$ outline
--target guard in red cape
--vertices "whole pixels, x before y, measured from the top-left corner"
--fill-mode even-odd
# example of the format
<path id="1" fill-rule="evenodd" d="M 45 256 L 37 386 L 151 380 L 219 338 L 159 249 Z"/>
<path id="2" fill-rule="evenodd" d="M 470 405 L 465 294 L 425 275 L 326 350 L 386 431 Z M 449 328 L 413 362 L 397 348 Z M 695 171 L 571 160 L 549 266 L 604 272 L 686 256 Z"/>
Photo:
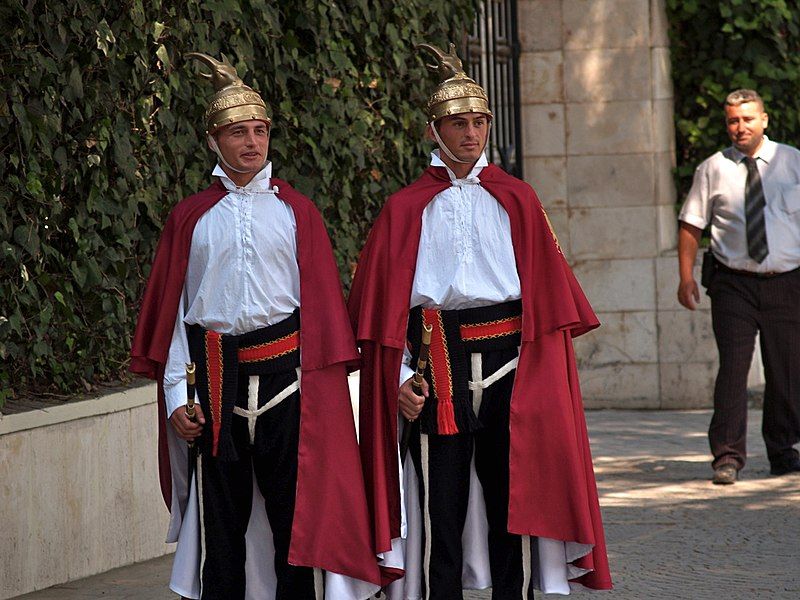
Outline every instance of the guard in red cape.
<path id="1" fill-rule="evenodd" d="M 448 53 L 423 44 L 438 60 L 430 67 L 442 80 L 429 99 L 427 136 L 439 145 L 422 177 L 389 198 L 371 230 L 357 267 L 348 306 L 362 360 L 360 383 L 360 445 L 368 492 L 376 551 L 382 552 L 382 568 L 401 577 L 387 586 L 388 598 L 462 599 L 462 588 L 492 588 L 492 599 L 533 598 L 533 590 L 566 594 L 576 587 L 611 589 L 604 536 L 571 339 L 600 325 L 566 262 L 542 206 L 530 186 L 488 163 L 484 153 L 492 120 L 485 91 L 464 73 L 452 43 Z M 420 394 L 413 391 L 414 370 L 425 373 Z M 423 330 L 430 331 L 430 345 L 424 344 Z"/>
<path id="2" fill-rule="evenodd" d="M 132 347 L 132 371 L 157 380 L 161 489 L 172 516 L 167 541 L 178 541 L 170 588 L 184 597 L 208 599 L 364 599 L 375 593 L 381 580 L 373 548 L 346 369 L 358 358 L 330 243 L 322 218 L 311 201 L 274 176 L 267 157 L 271 122 L 263 99 L 243 83 L 232 66 L 201 54 L 189 54 L 211 68 L 215 92 L 205 114 L 208 146 L 218 155 L 212 186 L 176 204 L 165 224 L 146 289 Z M 198 404 L 194 421 L 187 406 L 186 364 L 195 363 Z M 200 450 L 189 470 L 189 444 Z"/>

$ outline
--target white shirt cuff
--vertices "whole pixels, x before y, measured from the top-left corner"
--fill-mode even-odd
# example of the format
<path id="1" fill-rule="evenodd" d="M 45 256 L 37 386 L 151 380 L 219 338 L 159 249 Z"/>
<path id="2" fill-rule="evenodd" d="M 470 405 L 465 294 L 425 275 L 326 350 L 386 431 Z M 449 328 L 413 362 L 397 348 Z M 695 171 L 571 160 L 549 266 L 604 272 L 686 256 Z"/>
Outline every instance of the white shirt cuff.
<path id="1" fill-rule="evenodd" d="M 166 407 L 167 418 L 168 420 L 176 409 L 185 406 L 187 402 L 186 387 L 185 381 L 181 381 L 176 383 L 170 384 L 164 383 L 165 403 Z"/>
<path id="2" fill-rule="evenodd" d="M 400 372 L 400 378 L 399 387 L 414 375 L 415 371 L 408 365 L 402 362 Z"/>

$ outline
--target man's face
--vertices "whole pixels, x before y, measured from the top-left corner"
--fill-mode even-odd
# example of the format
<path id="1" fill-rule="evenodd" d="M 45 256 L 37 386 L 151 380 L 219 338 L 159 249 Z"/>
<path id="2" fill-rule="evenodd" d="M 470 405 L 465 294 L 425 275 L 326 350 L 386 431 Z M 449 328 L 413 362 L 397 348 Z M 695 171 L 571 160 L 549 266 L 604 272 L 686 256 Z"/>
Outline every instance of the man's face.
<path id="1" fill-rule="evenodd" d="M 728 134 L 734 146 L 744 154 L 751 155 L 760 147 L 768 121 L 768 116 L 758 102 L 746 102 L 736 106 L 725 105 L 725 111 L 726 123 Z"/>
<path id="2" fill-rule="evenodd" d="M 474 163 L 479 159 L 485 147 L 489 130 L 489 118 L 483 113 L 465 113 L 441 118 L 436 123 L 437 130 L 442 140 L 449 150 L 459 159 L 468 163 Z"/>
<path id="3" fill-rule="evenodd" d="M 236 123 L 223 127 L 214 134 L 219 149 L 226 161 L 235 169 L 245 172 L 252 172 L 260 170 L 264 165 L 269 144 L 269 127 L 265 122 L 257 120 L 250 120 Z"/>

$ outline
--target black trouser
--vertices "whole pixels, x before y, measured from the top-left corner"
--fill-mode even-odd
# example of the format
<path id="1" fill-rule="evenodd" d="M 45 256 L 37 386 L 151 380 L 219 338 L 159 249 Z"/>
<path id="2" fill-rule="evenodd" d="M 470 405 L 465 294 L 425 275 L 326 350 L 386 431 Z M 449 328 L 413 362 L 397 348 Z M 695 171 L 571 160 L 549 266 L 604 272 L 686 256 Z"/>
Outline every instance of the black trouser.
<path id="1" fill-rule="evenodd" d="M 245 598 L 245 535 L 251 511 L 253 472 L 265 502 L 266 511 L 272 531 L 275 550 L 274 568 L 277 576 L 276 600 L 315 599 L 313 568 L 290 566 L 287 561 L 295 501 L 300 415 L 300 392 L 296 392 L 259 416 L 256 422 L 255 444 L 251 446 L 247 418 L 233 415 L 232 433 L 239 460 L 227 462 L 204 453 L 202 457 L 200 485 L 202 490 L 202 522 L 204 559 L 202 565 L 202 600 L 225 600 Z M 259 376 L 258 404 L 259 408 L 297 379 L 296 371 Z M 237 405 L 247 409 L 248 377 L 240 376 Z"/>
<path id="2" fill-rule="evenodd" d="M 509 420 L 510 402 L 515 370 L 483 390 L 483 398 L 477 414 L 482 426 L 477 432 L 451 435 L 413 435 L 410 450 L 420 482 L 420 508 L 430 515 L 430 564 L 422 566 L 428 573 L 422 580 L 430 585 L 428 599 L 454 600 L 462 598 L 462 549 L 461 540 L 468 507 L 470 466 L 474 451 L 476 471 L 483 490 L 489 527 L 488 542 L 492 583 L 492 599 L 500 600 L 521 598 L 523 581 L 522 558 L 522 537 L 507 532 L 509 492 Z M 483 375 L 478 379 L 487 377 L 516 356 L 516 348 L 483 353 Z M 427 454 L 427 466 L 423 460 Z"/>
<path id="3" fill-rule="evenodd" d="M 754 349 L 756 333 L 760 331 L 760 342 L 766 382 L 764 399 L 762 431 L 770 462 L 778 462 L 796 457 L 798 452 L 791 447 L 800 440 L 800 270 L 769 278 L 759 278 L 718 270 L 708 290 L 711 301 L 713 328 L 719 352 L 720 364 L 714 391 L 714 412 L 709 429 L 709 439 L 715 468 L 724 464 L 732 464 L 741 469 L 746 461 L 747 401 L 747 378 Z"/>

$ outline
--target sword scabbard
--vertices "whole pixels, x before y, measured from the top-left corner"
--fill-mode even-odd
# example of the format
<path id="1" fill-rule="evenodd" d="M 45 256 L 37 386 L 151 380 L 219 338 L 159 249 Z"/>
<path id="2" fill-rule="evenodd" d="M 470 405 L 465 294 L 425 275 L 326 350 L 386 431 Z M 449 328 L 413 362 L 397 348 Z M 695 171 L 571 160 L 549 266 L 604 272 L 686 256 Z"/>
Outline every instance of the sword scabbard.
<path id="1" fill-rule="evenodd" d="M 426 325 L 423 321 L 420 349 L 415 372 L 412 378 L 411 385 L 412 391 L 419 396 L 423 395 L 422 383 L 427 366 L 433 325 Z M 404 459 L 410 443 L 412 425 L 412 421 L 406 419 L 399 445 L 400 457 L 401 463 Z"/>

